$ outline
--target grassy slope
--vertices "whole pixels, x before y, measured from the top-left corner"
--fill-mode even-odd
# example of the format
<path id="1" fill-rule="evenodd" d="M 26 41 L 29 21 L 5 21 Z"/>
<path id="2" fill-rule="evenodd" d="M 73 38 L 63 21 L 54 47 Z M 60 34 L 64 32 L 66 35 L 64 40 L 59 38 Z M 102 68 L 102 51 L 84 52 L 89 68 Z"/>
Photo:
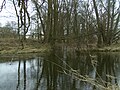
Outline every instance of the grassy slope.
<path id="1" fill-rule="evenodd" d="M 32 53 L 45 52 L 47 49 L 48 51 L 49 45 L 45 44 L 41 44 L 36 40 L 29 40 L 31 39 L 25 41 L 27 42 L 24 42 L 24 48 L 23 50 L 21 44 L 18 40 L 14 39 L 0 39 L 0 54 L 17 54 L 28 53 Z"/>
<path id="2" fill-rule="evenodd" d="M 41 44 L 36 40 L 31 40 L 29 39 L 25 41 L 27 42 L 24 42 L 24 48 L 23 50 L 20 42 L 20 41 L 16 39 L 0 39 L 0 52 L 1 56 L 3 54 L 22 54 L 33 53 L 37 53 L 42 52 L 49 51 L 50 47 L 48 44 Z M 106 52 L 107 50 L 107 52 L 111 51 L 109 52 L 113 51 L 112 52 L 120 51 L 120 43 L 106 47 L 100 48 L 95 48 L 91 50 L 93 51 L 97 51 Z"/>
<path id="3" fill-rule="evenodd" d="M 120 43 L 119 43 L 112 45 L 101 48 L 98 48 L 98 51 L 109 52 L 120 52 Z"/>

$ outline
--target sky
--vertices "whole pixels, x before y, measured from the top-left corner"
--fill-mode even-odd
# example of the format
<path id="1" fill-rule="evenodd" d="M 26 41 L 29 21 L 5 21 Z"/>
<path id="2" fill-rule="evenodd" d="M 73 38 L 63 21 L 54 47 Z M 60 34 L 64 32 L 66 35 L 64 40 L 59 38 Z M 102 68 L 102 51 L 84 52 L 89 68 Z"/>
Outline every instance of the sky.
<path id="1" fill-rule="evenodd" d="M 6 0 L 6 4 L 2 11 L 1 13 L 0 11 L 0 22 L 2 25 L 3 26 L 8 22 L 14 21 L 18 21 L 17 20 L 15 12 L 12 1 L 13 0 L 9 1 L 11 0 Z M 32 9 L 34 8 L 32 8 L 33 4 L 32 6 L 30 2 L 28 5 L 28 9 L 30 14 L 31 15 L 35 14 L 34 13 Z M 1 5 L 3 1 L 4 0 L 0 0 L 0 7 Z M 118 1 L 120 0 L 116 0 Z M 32 14 L 32 13 L 33 13 L 34 14 Z"/>
<path id="2" fill-rule="evenodd" d="M 1 26 L 5 25 L 9 20 L 9 22 L 14 21 L 16 21 L 17 20 L 15 12 L 13 5 L 11 1 L 6 0 L 6 4 L 2 11 L 0 13 L 0 23 L 3 25 Z M 0 7 L 1 5 L 3 0 L 0 0 Z"/>
<path id="3" fill-rule="evenodd" d="M 2 11 L 1 13 L 0 11 L 0 22 L 2 25 L 3 27 L 7 22 L 16 21 L 17 21 L 17 19 L 14 7 L 12 1 L 13 0 L 9 1 L 11 0 L 6 0 L 6 4 Z M 31 3 L 28 3 L 29 7 L 28 5 L 28 10 L 31 16 L 32 15 L 33 15 L 34 14 L 32 9 L 33 9 Z M 0 0 L 0 7 L 1 5 L 3 1 L 4 0 Z M 33 13 L 33 14 L 32 14 L 32 13 Z"/>

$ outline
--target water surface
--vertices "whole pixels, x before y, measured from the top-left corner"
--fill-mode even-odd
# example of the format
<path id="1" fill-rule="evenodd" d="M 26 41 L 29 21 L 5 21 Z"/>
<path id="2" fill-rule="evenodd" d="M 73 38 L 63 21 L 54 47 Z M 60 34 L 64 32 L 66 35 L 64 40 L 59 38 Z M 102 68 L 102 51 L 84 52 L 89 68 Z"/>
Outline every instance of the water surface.
<path id="1" fill-rule="evenodd" d="M 0 90 L 102 90 L 106 87 L 110 87 L 114 90 L 115 89 L 115 85 L 120 86 L 120 54 L 118 53 L 80 53 L 73 51 L 67 51 L 67 48 L 61 48 L 48 53 L 44 57 L 38 56 L 37 56 L 31 59 L 22 60 L 12 61 L 11 63 L 11 59 L 7 62 L 0 62 Z"/>

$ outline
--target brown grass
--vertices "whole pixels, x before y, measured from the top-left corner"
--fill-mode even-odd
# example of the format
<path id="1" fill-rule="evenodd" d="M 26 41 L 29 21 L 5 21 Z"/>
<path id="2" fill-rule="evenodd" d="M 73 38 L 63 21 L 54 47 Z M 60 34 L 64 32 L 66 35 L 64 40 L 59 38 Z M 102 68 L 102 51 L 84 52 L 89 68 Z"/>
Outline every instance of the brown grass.
<path id="1" fill-rule="evenodd" d="M 36 40 L 27 39 L 24 43 L 23 41 L 24 48 L 23 50 L 22 45 L 20 41 L 16 39 L 10 38 L 9 39 L 7 38 L 5 39 L 0 39 L 0 54 L 13 54 L 28 53 L 36 53 L 43 52 L 48 50 L 49 46 L 48 44 L 44 44 L 40 43 Z"/>

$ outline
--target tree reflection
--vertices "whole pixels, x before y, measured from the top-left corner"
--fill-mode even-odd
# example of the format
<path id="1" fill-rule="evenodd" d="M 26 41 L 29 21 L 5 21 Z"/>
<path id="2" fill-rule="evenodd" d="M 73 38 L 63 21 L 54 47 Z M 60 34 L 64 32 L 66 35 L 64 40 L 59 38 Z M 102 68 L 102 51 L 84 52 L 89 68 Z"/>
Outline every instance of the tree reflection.
<path id="1" fill-rule="evenodd" d="M 48 57 L 46 59 L 49 59 L 50 62 L 45 61 L 45 65 L 44 66 L 45 66 L 45 73 L 46 73 L 46 77 L 47 77 L 47 90 L 56 90 L 56 87 L 57 87 L 57 75 L 58 75 L 58 67 L 54 64 L 53 63 L 57 63 L 56 57 L 55 57 L 55 51 L 54 50 L 50 53 L 50 55 L 48 55 Z M 51 63 L 50 63 L 51 62 Z"/>
<path id="2" fill-rule="evenodd" d="M 29 90 L 29 89 L 34 90 L 99 90 L 99 89 L 103 90 L 103 88 L 106 88 L 113 85 L 117 85 L 118 84 L 117 73 L 116 68 L 118 68 L 118 63 L 119 59 L 118 56 L 112 55 L 109 53 L 79 53 L 79 54 L 74 51 L 69 51 L 67 47 L 58 48 L 57 46 L 57 49 L 53 49 L 50 53 L 46 54 L 44 58 L 38 57 L 31 61 L 23 61 L 23 75 L 24 84 L 23 89 L 26 90 L 26 89 Z M 18 69 L 18 82 L 16 88 L 16 90 L 18 90 L 20 86 L 20 64 L 21 64 L 19 60 Z M 28 72 L 28 68 L 26 64 L 28 64 L 25 62 L 29 62 L 30 64 L 30 72 Z M 31 84 L 31 88 L 27 88 L 28 82 L 30 86 Z M 94 55 L 95 57 L 94 59 L 89 55 Z M 26 75 L 26 72 L 29 73 Z M 31 76 L 29 77 L 30 76 L 26 76 L 29 75 Z"/>
<path id="3" fill-rule="evenodd" d="M 78 77 L 71 74 L 73 73 L 69 72 L 62 72 L 65 74 L 63 75 L 62 75 L 56 71 L 60 71 L 60 69 L 54 71 L 54 69 L 54 68 L 58 69 L 58 67 L 57 67 L 51 63 L 49 63 L 45 66 L 48 66 L 47 73 L 48 90 L 54 90 L 49 88 L 54 86 L 51 85 L 53 85 L 52 79 L 56 80 L 53 82 L 56 82 L 58 79 L 59 81 L 59 83 L 57 83 L 57 86 L 62 85 L 62 90 L 68 89 L 68 84 L 70 85 L 69 88 L 75 88 L 73 89 L 84 87 L 81 89 L 88 89 L 88 88 L 92 90 L 98 87 L 99 88 L 108 88 L 108 87 L 113 85 L 117 85 L 118 82 L 117 82 L 115 70 L 116 61 L 116 57 L 115 57 L 109 53 L 90 53 L 92 54 L 96 57 L 93 58 L 89 53 L 79 53 L 79 54 L 73 51 L 72 53 L 67 51 L 64 51 L 68 49 L 64 49 L 62 52 L 59 48 L 59 52 L 58 51 L 53 50 L 55 51 L 51 52 L 49 59 L 52 62 L 57 63 L 57 65 L 61 65 L 62 69 L 61 72 L 64 71 L 69 70 L 67 71 L 71 71 L 72 68 L 72 71 L 78 74 L 78 76 Z M 70 78 L 69 77 L 70 75 L 71 79 L 69 79 L 69 84 L 66 80 L 62 80 L 65 82 L 63 82 L 64 84 L 61 83 L 61 78 L 63 77 L 67 77 L 62 79 Z M 79 74 L 86 78 L 86 82 L 79 80 L 80 79 Z M 93 83 L 89 81 L 87 83 L 87 79 L 90 80 L 88 79 L 94 80 L 94 83 Z M 62 57 L 63 54 L 63 59 L 59 60 L 61 59 L 56 58 L 55 59 L 56 55 L 60 58 Z M 77 81 L 76 77 L 79 78 L 78 80 Z M 62 60 L 63 64 L 59 62 L 61 62 Z M 97 86 L 102 85 L 99 87 Z M 59 54 L 58 55 L 57 52 L 59 53 Z M 54 84 L 55 86 L 56 84 L 54 83 Z M 66 88 L 63 87 L 66 86 Z M 56 87 L 59 88 L 61 87 Z M 54 74 L 52 73 L 54 72 Z M 78 84 L 79 82 L 79 86 Z"/>
<path id="4" fill-rule="evenodd" d="M 115 71 L 115 67 L 116 63 L 115 64 L 116 60 L 116 56 L 115 58 L 114 55 L 108 54 L 109 53 L 103 54 L 98 53 L 98 61 L 97 70 L 98 74 L 97 74 L 96 78 L 101 78 L 103 79 L 99 80 L 105 87 L 109 87 L 108 86 L 113 84 L 117 84 L 116 75 Z"/>
<path id="5" fill-rule="evenodd" d="M 36 63 L 37 61 L 37 75 L 36 84 L 34 90 L 39 90 L 40 83 L 43 75 L 44 65 L 43 60 L 40 59 L 40 57 L 38 57 Z"/>
<path id="6" fill-rule="evenodd" d="M 21 61 L 19 59 L 18 70 L 18 82 L 16 88 L 16 90 L 19 90 L 20 82 L 20 67 Z"/>
<path id="7" fill-rule="evenodd" d="M 23 61 L 24 67 L 23 65 L 24 71 L 24 90 L 26 90 L 26 60 Z"/>

